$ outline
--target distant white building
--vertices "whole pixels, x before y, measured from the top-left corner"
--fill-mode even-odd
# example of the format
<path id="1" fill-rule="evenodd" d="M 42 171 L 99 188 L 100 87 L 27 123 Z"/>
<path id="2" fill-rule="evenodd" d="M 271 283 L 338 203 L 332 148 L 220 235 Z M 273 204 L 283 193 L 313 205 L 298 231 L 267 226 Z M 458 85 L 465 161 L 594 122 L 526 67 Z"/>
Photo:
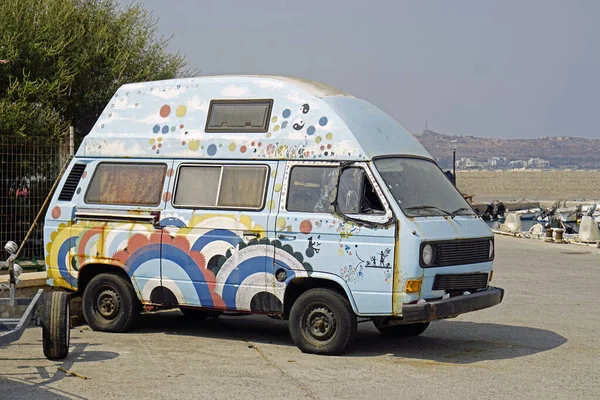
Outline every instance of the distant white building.
<path id="1" fill-rule="evenodd" d="M 473 168 L 477 166 L 478 162 L 469 158 L 459 158 L 461 159 L 457 160 L 456 165 L 457 168 Z"/>
<path id="2" fill-rule="evenodd" d="M 527 167 L 527 162 L 523 160 L 515 160 L 508 163 L 508 168 L 522 168 Z"/>
<path id="3" fill-rule="evenodd" d="M 527 167 L 530 168 L 534 168 L 538 169 L 549 168 L 550 164 L 548 160 L 544 160 L 539 158 L 530 158 L 527 162 Z"/>
<path id="4" fill-rule="evenodd" d="M 487 163 L 489 167 L 499 168 L 508 166 L 508 161 L 506 157 L 494 157 L 490 159 L 489 159 Z"/>

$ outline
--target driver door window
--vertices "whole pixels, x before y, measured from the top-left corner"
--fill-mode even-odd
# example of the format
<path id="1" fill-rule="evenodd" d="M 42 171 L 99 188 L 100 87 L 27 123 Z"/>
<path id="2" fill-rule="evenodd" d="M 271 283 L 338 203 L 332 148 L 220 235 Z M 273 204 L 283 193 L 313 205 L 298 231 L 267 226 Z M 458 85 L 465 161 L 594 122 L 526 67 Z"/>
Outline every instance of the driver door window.
<path id="1" fill-rule="evenodd" d="M 362 168 L 348 168 L 343 170 L 342 174 L 339 181 L 338 194 L 337 199 L 339 211 L 344 214 L 385 214 L 384 208 L 370 181 Z"/>

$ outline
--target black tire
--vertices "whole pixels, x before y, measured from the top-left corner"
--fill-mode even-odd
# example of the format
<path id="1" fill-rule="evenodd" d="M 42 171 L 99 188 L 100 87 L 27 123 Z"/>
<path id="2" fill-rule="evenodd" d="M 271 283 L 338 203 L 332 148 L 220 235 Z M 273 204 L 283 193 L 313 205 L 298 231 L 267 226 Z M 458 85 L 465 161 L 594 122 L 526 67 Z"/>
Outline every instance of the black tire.
<path id="1" fill-rule="evenodd" d="M 375 326 L 380 332 L 384 337 L 413 337 L 418 336 L 424 332 L 429 326 L 430 322 L 423 322 L 425 323 L 420 323 L 401 325 L 386 326 L 382 327 L 375 325 Z"/>
<path id="2" fill-rule="evenodd" d="M 83 312 L 86 321 L 91 328 L 96 331 L 113 332 L 124 332 L 130 329 L 137 323 L 141 309 L 141 305 L 130 281 L 122 276 L 110 273 L 104 273 L 96 276 L 89 282 L 84 291 L 82 304 Z"/>
<path id="3" fill-rule="evenodd" d="M 50 360 L 58 360 L 66 358 L 69 350 L 70 336 L 70 321 L 69 294 L 65 292 L 55 291 L 45 293 L 42 305 L 41 315 L 43 351 L 45 357 Z"/>
<path id="4" fill-rule="evenodd" d="M 344 351 L 354 339 L 357 327 L 357 319 L 348 300 L 340 294 L 330 289 L 319 288 L 306 291 L 293 303 L 290 314 L 289 331 L 294 342 L 302 352 L 327 355 L 339 354 Z"/>
<path id="5" fill-rule="evenodd" d="M 186 319 L 192 320 L 201 321 L 205 320 L 209 318 L 218 318 L 222 313 L 218 311 L 212 311 L 201 309 L 196 308 L 180 307 L 180 310 L 183 314 Z"/>

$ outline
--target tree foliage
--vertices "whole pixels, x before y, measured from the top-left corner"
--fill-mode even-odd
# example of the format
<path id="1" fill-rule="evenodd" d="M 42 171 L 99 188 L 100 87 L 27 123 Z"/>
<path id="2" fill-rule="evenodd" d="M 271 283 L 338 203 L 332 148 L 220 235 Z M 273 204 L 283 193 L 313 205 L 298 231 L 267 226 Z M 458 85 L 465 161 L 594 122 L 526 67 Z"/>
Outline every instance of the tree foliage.
<path id="1" fill-rule="evenodd" d="M 86 135 L 110 98 L 121 84 L 132 82 L 167 79 L 191 74 L 181 54 L 167 52 L 168 39 L 157 35 L 157 20 L 138 3 L 123 8 L 114 0 L 0 0 L 0 136 L 63 136 L 70 125 L 74 125 L 77 135 Z"/>

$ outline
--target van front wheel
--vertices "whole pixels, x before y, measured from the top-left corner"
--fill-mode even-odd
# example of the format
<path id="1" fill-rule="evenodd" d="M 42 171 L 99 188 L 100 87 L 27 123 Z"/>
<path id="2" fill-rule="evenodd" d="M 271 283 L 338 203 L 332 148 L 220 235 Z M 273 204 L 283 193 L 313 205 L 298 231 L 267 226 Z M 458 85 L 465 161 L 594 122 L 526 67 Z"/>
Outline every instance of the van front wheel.
<path id="1" fill-rule="evenodd" d="M 138 319 L 141 309 L 141 305 L 136 295 L 133 287 L 130 281 L 116 274 L 104 273 L 94 277 L 85 288 L 83 296 L 83 313 L 86 321 L 93 330 L 111 332 L 124 332 L 134 326 Z"/>
<path id="2" fill-rule="evenodd" d="M 338 293 L 329 289 L 318 288 L 306 291 L 295 301 L 291 308 L 289 326 L 291 336 L 294 342 L 302 352 L 329 355 L 338 354 L 345 350 L 352 341 L 356 333 L 357 325 L 356 317 L 347 299 Z"/>

